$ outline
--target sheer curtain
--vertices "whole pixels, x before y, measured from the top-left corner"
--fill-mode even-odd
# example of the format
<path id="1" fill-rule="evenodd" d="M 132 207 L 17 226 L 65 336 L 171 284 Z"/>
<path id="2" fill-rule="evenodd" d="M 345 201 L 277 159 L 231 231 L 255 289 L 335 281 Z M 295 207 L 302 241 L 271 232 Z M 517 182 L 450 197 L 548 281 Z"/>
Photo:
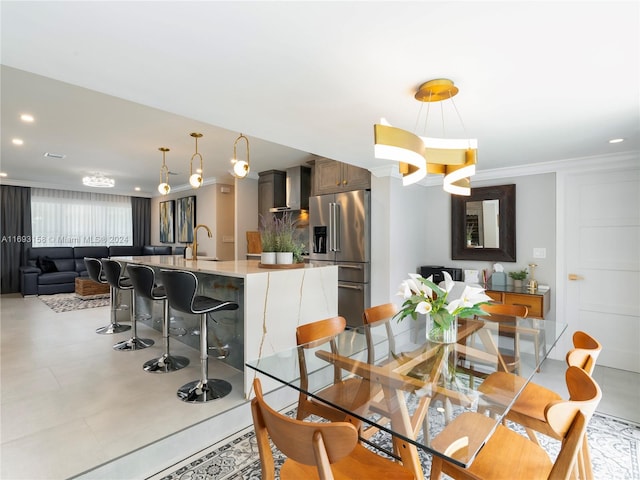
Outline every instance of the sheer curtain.
<path id="1" fill-rule="evenodd" d="M 133 245 L 131 199 L 127 196 L 37 188 L 33 188 L 31 194 L 32 226 L 32 245 L 36 247 L 57 246 L 94 246 Z"/>

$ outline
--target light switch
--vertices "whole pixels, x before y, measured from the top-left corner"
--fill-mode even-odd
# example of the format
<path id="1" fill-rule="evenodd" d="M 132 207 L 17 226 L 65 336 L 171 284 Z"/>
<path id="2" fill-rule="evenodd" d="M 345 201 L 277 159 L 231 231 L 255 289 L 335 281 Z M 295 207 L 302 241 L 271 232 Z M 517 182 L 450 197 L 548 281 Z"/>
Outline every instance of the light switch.
<path id="1" fill-rule="evenodd" d="M 546 258 L 546 248 L 534 248 L 533 251 L 533 258 Z"/>

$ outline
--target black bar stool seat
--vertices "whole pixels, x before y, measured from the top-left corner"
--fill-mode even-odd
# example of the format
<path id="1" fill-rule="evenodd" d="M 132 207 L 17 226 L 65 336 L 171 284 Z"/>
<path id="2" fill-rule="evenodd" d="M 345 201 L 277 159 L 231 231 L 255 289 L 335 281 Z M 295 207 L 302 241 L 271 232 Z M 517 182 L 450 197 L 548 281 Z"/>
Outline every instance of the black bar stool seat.
<path id="1" fill-rule="evenodd" d="M 120 333 L 129 330 L 132 326 L 119 324 L 116 318 L 116 294 L 117 290 L 110 286 L 110 296 L 111 314 L 110 312 L 111 323 L 107 326 L 96 329 L 96 333 L 101 334 L 109 334 Z M 95 282 L 103 284 L 108 284 L 108 283 L 104 274 L 101 260 L 96 258 L 86 257 L 85 256 L 84 261 L 89 278 Z"/>
<path id="2" fill-rule="evenodd" d="M 143 339 L 137 337 L 136 291 L 132 291 L 131 298 L 130 314 L 131 318 L 131 330 L 132 334 L 130 339 L 116 343 L 113 348 L 119 351 L 131 351 L 143 349 L 148 347 L 154 345 L 154 341 L 150 339 Z M 109 259 L 102 259 L 103 270 L 107 281 L 114 289 L 125 290 L 133 290 L 133 285 L 130 278 L 122 277 L 122 265 L 117 261 Z"/>
<path id="3" fill-rule="evenodd" d="M 233 388 L 230 383 L 222 379 L 208 378 L 208 334 L 207 315 L 217 311 L 238 309 L 238 303 L 220 300 L 202 295 L 197 295 L 198 287 L 198 277 L 193 273 L 188 271 L 168 270 L 160 271 L 162 282 L 165 287 L 170 307 L 181 312 L 200 316 L 200 349 L 201 371 L 200 379 L 186 384 L 178 389 L 177 395 L 181 400 L 191 403 L 202 403 L 227 396 Z"/>
<path id="4" fill-rule="evenodd" d="M 164 286 L 156 286 L 154 268 L 145 265 L 128 264 L 126 269 L 132 284 L 135 292 L 139 295 L 150 300 L 155 301 L 161 300 L 163 303 L 163 315 L 162 332 L 164 344 L 164 352 L 160 357 L 152 359 L 144 363 L 143 368 L 145 371 L 155 373 L 166 373 L 179 370 L 189 365 L 189 359 L 185 357 L 171 355 L 169 349 L 169 324 L 170 320 L 168 300 Z"/>

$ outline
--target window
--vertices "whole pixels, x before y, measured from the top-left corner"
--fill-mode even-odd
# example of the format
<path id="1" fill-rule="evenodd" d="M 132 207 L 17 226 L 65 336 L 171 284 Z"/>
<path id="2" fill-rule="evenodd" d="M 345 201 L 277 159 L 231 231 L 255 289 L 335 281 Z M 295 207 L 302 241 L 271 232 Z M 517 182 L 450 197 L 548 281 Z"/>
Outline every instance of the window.
<path id="1" fill-rule="evenodd" d="M 37 188 L 33 188 L 31 200 L 32 216 L 32 247 L 67 246 L 98 246 L 133 245 L 131 199 L 127 196 Z"/>

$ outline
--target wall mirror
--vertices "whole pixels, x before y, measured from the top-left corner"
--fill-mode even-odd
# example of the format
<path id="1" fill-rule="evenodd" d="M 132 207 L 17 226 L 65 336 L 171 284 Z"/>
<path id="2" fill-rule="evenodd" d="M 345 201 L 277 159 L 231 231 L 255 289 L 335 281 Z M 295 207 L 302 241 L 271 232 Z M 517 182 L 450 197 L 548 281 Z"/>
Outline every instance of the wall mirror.
<path id="1" fill-rule="evenodd" d="M 516 261 L 516 245 L 515 184 L 507 185 L 472 188 L 470 196 L 451 196 L 451 251 L 453 260 L 463 260 Z"/>

